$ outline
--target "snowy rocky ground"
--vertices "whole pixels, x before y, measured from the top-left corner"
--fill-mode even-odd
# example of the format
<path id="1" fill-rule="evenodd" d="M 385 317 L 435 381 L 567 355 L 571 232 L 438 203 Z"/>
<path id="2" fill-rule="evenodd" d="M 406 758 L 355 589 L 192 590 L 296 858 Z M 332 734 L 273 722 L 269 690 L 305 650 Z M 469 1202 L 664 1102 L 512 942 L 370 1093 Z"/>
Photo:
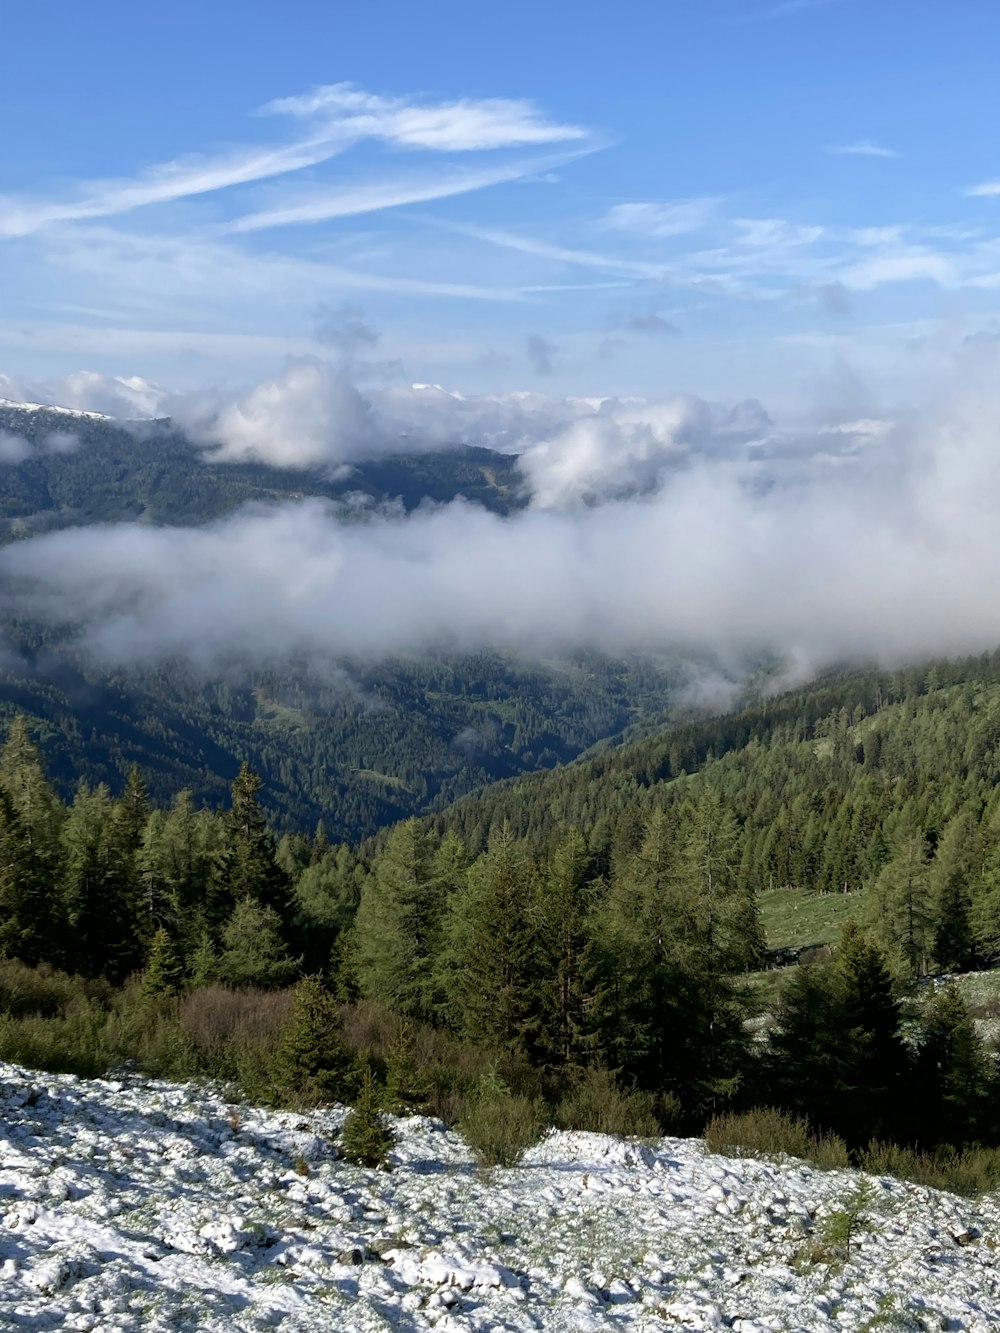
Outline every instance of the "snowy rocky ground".
<path id="1" fill-rule="evenodd" d="M 581 1133 L 552 1133 L 517 1168 L 482 1177 L 459 1137 L 428 1118 L 400 1119 L 392 1172 L 370 1172 L 343 1163 L 332 1144 L 344 1117 L 338 1110 L 302 1116 L 232 1106 L 203 1088 L 127 1079 L 91 1083 L 0 1066 L 0 1329 L 186 1330 L 550 1330 L 769 1329 L 874 1328 L 970 1330 L 1000 1327 L 1000 1199 L 971 1202 L 889 1180 L 873 1179 L 857 1241 L 842 1265 L 821 1242 L 824 1229 L 858 1189 L 857 1174 L 708 1156 L 699 1141 L 663 1139 L 652 1148 Z"/>

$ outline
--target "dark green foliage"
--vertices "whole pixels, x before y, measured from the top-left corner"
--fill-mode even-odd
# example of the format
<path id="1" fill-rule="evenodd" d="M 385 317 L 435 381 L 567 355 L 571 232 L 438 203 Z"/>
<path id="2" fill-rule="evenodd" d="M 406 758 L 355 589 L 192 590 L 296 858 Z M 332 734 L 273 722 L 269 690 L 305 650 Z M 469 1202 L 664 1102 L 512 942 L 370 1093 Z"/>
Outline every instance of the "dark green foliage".
<path id="1" fill-rule="evenodd" d="M 962 997 L 955 985 L 947 985 L 936 992 L 923 1015 L 921 1041 L 916 1062 L 916 1082 L 921 1091 L 920 1140 L 925 1143 L 961 1144 L 972 1140 L 996 1118 L 991 1106 L 991 1095 L 996 1089 L 996 1075 Z"/>
<path id="2" fill-rule="evenodd" d="M 357 1072 L 355 1062 L 342 1039 L 337 1005 L 318 977 L 310 976 L 300 981 L 294 990 L 291 1014 L 283 1036 L 276 1064 L 276 1076 L 286 1098 L 305 1105 L 350 1099 L 357 1090 Z"/>
<path id="3" fill-rule="evenodd" d="M 346 1159 L 358 1165 L 375 1169 L 385 1169 L 388 1165 L 388 1155 L 396 1140 L 382 1109 L 382 1096 L 370 1068 L 365 1068 L 357 1100 L 346 1118 L 341 1137 L 341 1145 Z"/>
<path id="4" fill-rule="evenodd" d="M 473 1040 L 517 1054 L 528 1054 L 535 1049 L 539 1016 L 539 947 L 537 923 L 532 914 L 534 894 L 534 867 L 504 828 L 495 833 L 488 852 L 471 866 L 464 883 L 452 897 L 444 925 L 442 982 L 452 1023 Z"/>
<path id="5" fill-rule="evenodd" d="M 393 828 L 363 888 L 354 929 L 354 972 L 362 994 L 383 1000 L 399 1013 L 417 1019 L 430 1019 L 438 1007 L 433 964 L 439 949 L 443 900 L 440 881 L 434 872 L 434 847 L 428 832 L 414 819 Z"/>
<path id="6" fill-rule="evenodd" d="M 490 1170 L 496 1167 L 510 1168 L 516 1165 L 532 1145 L 540 1139 L 545 1127 L 545 1113 L 541 1105 L 531 1098 L 513 1094 L 498 1075 L 495 1066 L 481 1080 L 479 1086 L 463 1105 L 458 1122 L 458 1127 L 473 1153 L 481 1169 Z"/>
<path id="7" fill-rule="evenodd" d="M 175 943 L 166 929 L 160 928 L 153 937 L 149 955 L 141 981 L 141 991 L 145 996 L 171 995 L 176 994 L 182 989 L 184 982 L 184 968 Z"/>
<path id="8" fill-rule="evenodd" d="M 288 985 L 300 971 L 300 962 L 290 958 L 282 938 L 281 922 L 277 912 L 248 897 L 238 902 L 222 931 L 222 950 L 216 973 L 220 979 L 234 986 L 250 986 L 273 989 Z"/>
<path id="9" fill-rule="evenodd" d="M 902 1038 L 900 1005 L 894 993 L 892 980 L 883 953 L 849 922 L 840 948 L 829 962 L 802 968 L 784 994 L 775 1027 L 770 1035 L 770 1096 L 779 1104 L 843 1135 L 855 1147 L 901 1124 L 907 1113 L 908 1054 Z"/>

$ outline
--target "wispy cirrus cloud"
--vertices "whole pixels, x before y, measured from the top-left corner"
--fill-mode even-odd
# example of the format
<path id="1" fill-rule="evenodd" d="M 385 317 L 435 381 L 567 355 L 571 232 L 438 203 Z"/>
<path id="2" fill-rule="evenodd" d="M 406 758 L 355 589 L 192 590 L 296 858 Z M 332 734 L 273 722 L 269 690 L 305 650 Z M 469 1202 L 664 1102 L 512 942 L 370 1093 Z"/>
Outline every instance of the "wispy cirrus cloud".
<path id="1" fill-rule="evenodd" d="M 748 21 L 771 21 L 793 17 L 815 11 L 842 5 L 847 0 L 776 0 L 778 2 L 754 9 L 745 16 Z"/>
<path id="2" fill-rule="evenodd" d="M 553 261 L 616 274 L 636 280 L 663 281 L 669 278 L 669 266 L 663 262 L 653 262 L 606 254 L 588 249 L 558 244 L 544 239 L 499 228 L 449 223 L 434 219 L 422 219 L 429 225 L 488 243 L 498 247 Z"/>
<path id="3" fill-rule="evenodd" d="M 366 92 L 347 82 L 318 87 L 305 94 L 270 101 L 262 111 L 336 126 L 341 133 L 355 137 L 380 139 L 395 146 L 446 152 L 477 151 L 579 140 L 588 137 L 588 132 L 579 126 L 560 124 L 547 119 L 533 102 L 522 99 L 463 99 L 447 102 L 421 102 L 411 98 L 390 98 Z"/>
<path id="4" fill-rule="evenodd" d="M 606 213 L 601 225 L 611 229 L 659 238 L 668 238 L 701 230 L 717 218 L 722 199 L 716 196 L 657 202 L 638 202 L 615 205 Z"/>
<path id="5" fill-rule="evenodd" d="M 530 100 L 470 99 L 439 103 L 411 98 L 384 98 L 344 84 L 334 84 L 300 96 L 271 101 L 262 111 L 288 115 L 306 124 L 306 133 L 288 144 L 249 145 L 220 152 L 184 156 L 152 166 L 131 179 L 83 181 L 72 198 L 42 199 L 19 196 L 0 197 L 0 238 L 29 236 L 54 224 L 114 217 L 142 208 L 256 183 L 320 165 L 365 140 L 376 140 L 396 149 L 421 149 L 433 152 L 472 152 L 587 140 L 587 130 L 549 120 Z M 513 174 L 498 174 L 497 180 L 514 179 L 553 165 L 536 162 Z M 423 193 L 419 198 L 437 198 L 441 194 Z M 453 181 L 449 193 L 461 192 Z"/>
<path id="6" fill-rule="evenodd" d="M 1000 178 L 986 181 L 970 188 L 965 192 L 968 197 L 982 197 L 989 198 L 1000 197 Z"/>
<path id="7" fill-rule="evenodd" d="M 844 156 L 858 156 L 887 159 L 898 159 L 901 155 L 898 151 L 875 143 L 869 140 L 860 140 L 854 142 L 838 145 L 829 145 L 826 150 L 829 154 Z"/>
<path id="8" fill-rule="evenodd" d="M 500 184 L 526 179 L 535 174 L 541 166 L 560 165 L 596 150 L 596 146 L 539 159 L 517 161 L 476 171 L 452 172 L 442 175 L 385 180 L 332 190 L 316 189 L 298 198 L 283 203 L 278 207 L 257 211 L 237 218 L 221 227 L 221 231 L 236 234 L 253 232 L 282 226 L 312 224 L 464 195 Z"/>

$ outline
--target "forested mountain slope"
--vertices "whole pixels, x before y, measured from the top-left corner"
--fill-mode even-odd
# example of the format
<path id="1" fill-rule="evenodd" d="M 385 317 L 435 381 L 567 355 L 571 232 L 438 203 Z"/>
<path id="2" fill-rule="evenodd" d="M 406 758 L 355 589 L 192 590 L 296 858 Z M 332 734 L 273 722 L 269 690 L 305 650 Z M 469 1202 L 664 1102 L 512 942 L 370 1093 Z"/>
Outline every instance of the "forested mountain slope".
<path id="1" fill-rule="evenodd" d="M 497 512 L 507 512 L 525 502 L 516 456 L 470 446 L 436 453 L 392 455 L 336 471 L 281 469 L 257 463 L 212 462 L 167 420 L 126 424 L 98 416 L 0 405 L 0 431 L 26 442 L 30 453 L 14 466 L 0 462 L 0 542 L 74 524 L 135 520 L 166 524 L 197 524 L 221 517 L 243 504 L 316 496 L 342 503 L 347 496 L 355 497 L 346 514 L 357 511 L 357 497 L 376 503 L 394 499 L 410 510 L 426 500 L 447 501 L 460 494 Z"/>
<path id="2" fill-rule="evenodd" d="M 503 783 L 462 800 L 434 820 L 437 832 L 456 831 L 474 852 L 486 845 L 491 831 L 503 826 L 539 855 L 550 855 L 570 827 L 579 828 L 612 880 L 640 847 L 655 812 L 678 810 L 692 797 L 710 789 L 735 819 L 740 833 L 733 855 L 743 889 L 756 892 L 788 886 L 819 892 L 870 892 L 866 919 L 905 971 L 974 966 L 1000 955 L 1000 652 L 961 662 L 944 662 L 894 673 L 868 672 L 832 675 L 805 689 L 765 699 L 729 716 L 677 726 L 552 772 Z"/>
<path id="3" fill-rule="evenodd" d="M 244 759 L 265 776 L 267 805 L 279 828 L 311 829 L 322 816 L 332 837 L 355 841 L 398 819 L 440 808 L 462 794 L 494 780 L 565 762 L 599 741 L 667 718 L 679 677 L 676 665 L 579 654 L 558 662 L 528 663 L 487 651 L 469 656 L 331 663 L 326 671 L 287 668 L 277 678 L 252 664 L 220 681 L 197 677 L 177 664 L 127 673 L 96 668 L 44 627 L 6 616 L 0 628 L 0 721 L 23 710 L 42 739 L 54 780 L 66 796 L 80 778 L 121 790 L 131 763 L 139 764 L 155 799 L 167 802 L 179 787 L 190 787 L 198 801 L 220 804 Z M 0 543 L 26 539 L 54 528 L 116 521 L 193 526 L 219 519 L 244 504 L 323 497 L 336 506 L 344 522 L 363 522 L 373 506 L 449 501 L 460 495 L 502 514 L 525 502 L 516 456 L 475 448 L 380 458 L 334 474 L 210 461 L 168 421 L 124 424 L 97 415 L 0 405 L 0 439 L 13 437 L 12 462 L 0 462 Z"/>
<path id="4" fill-rule="evenodd" d="M 644 661 L 611 661 L 594 655 L 541 665 L 489 652 L 458 658 L 393 659 L 378 665 L 346 662 L 325 680 L 303 670 L 275 675 L 255 673 L 248 680 L 206 682 L 178 668 L 107 676 L 36 644 L 32 654 L 0 663 L 0 720 L 25 712 L 42 739 L 53 778 L 66 795 L 79 779 L 106 781 L 118 792 L 132 763 L 140 766 L 155 799 L 165 802 L 181 787 L 190 787 L 199 803 L 221 804 L 242 761 L 249 761 L 266 779 L 266 803 L 279 829 L 310 829 L 323 817 L 331 836 L 353 842 L 398 819 L 442 807 L 470 789 L 499 778 L 565 762 L 596 742 L 643 720 L 651 723 L 666 718 L 678 676 L 676 669 Z"/>

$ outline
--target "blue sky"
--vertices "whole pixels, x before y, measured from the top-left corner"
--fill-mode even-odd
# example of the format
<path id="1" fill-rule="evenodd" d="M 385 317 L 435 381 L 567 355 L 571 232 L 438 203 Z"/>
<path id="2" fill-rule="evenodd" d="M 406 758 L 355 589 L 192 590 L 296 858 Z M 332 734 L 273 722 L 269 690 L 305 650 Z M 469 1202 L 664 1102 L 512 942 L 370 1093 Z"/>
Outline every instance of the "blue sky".
<path id="1" fill-rule="evenodd" d="M 0 178 L 0 372 L 19 384 L 85 371 L 149 378 L 174 389 L 244 383 L 277 372 L 290 356 L 338 359 L 359 382 L 434 381 L 467 393 L 662 394 L 683 390 L 726 401 L 755 394 L 774 406 L 853 394 L 858 404 L 905 400 L 1000 335 L 1000 7 L 988 0 L 951 4 L 866 0 L 705 0 L 700 3 L 454 3 L 341 5 L 310 0 L 177 0 L 169 6 L 36 0 L 4 12 L 3 151 Z"/>

